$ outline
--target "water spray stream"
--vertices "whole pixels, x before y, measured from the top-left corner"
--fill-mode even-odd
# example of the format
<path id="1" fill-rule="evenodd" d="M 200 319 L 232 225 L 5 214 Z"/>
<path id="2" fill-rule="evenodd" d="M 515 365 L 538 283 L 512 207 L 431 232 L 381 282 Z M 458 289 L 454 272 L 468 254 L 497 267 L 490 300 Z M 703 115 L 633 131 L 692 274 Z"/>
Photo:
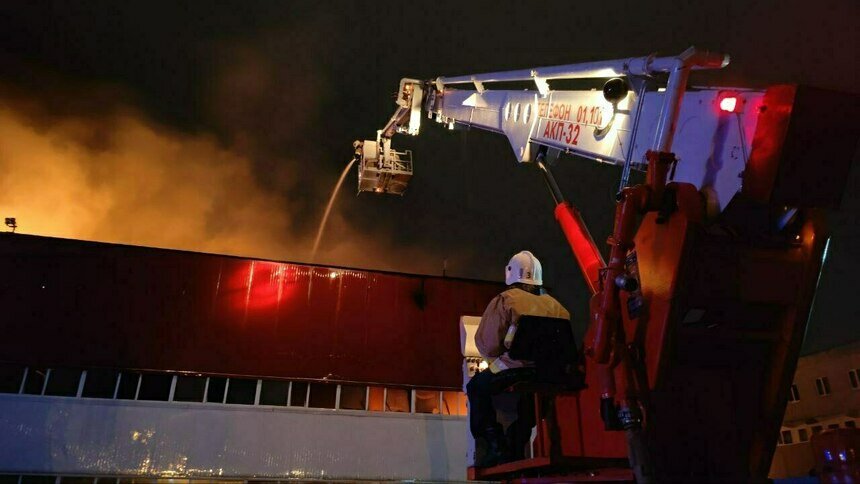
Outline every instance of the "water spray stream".
<path id="1" fill-rule="evenodd" d="M 310 259 L 311 263 L 315 262 L 318 249 L 332 207 L 343 182 L 352 166 L 353 166 L 356 160 L 354 157 L 344 169 L 331 195 L 319 226 L 315 241 L 313 246 Z"/>

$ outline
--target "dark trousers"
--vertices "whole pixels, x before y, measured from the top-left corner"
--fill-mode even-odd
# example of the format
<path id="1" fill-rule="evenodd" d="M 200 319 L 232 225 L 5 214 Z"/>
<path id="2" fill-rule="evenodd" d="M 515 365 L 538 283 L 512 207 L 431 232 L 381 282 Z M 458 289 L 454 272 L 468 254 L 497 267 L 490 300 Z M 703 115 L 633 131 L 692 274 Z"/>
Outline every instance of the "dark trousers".
<path id="1" fill-rule="evenodd" d="M 518 368 L 504 371 L 494 374 L 488 370 L 477 373 L 467 385 L 467 392 L 469 403 L 470 430 L 474 438 L 486 437 L 489 432 L 501 436 L 501 425 L 497 422 L 495 409 L 492 400 L 492 396 L 501 392 L 506 388 L 520 381 L 529 381 L 534 379 L 535 373 L 533 368 Z M 522 394 L 519 400 L 517 411 L 518 418 L 510 426 L 507 433 L 507 439 L 514 449 L 522 448 L 528 440 L 532 428 L 535 424 L 533 394 Z"/>

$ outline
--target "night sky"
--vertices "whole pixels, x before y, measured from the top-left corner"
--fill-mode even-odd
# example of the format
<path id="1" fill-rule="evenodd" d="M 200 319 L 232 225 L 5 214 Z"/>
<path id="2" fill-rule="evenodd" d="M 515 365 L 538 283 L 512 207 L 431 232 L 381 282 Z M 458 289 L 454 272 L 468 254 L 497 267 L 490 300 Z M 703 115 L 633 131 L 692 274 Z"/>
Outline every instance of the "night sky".
<path id="1" fill-rule="evenodd" d="M 176 2 L 2 2 L 0 15 L 0 215 L 18 217 L 21 232 L 305 261 L 331 188 L 352 153 L 352 140 L 373 138 L 393 111 L 395 93 L 400 77 L 426 78 L 661 53 L 675 55 L 691 45 L 732 54 L 732 64 L 723 71 L 694 76 L 692 82 L 752 86 L 794 82 L 857 93 L 860 3 L 855 0 L 787 1 L 635 2 L 228 2 L 218 1 Z M 504 137 L 474 130 L 452 132 L 426 122 L 418 139 L 395 138 L 395 146 L 415 150 L 415 176 L 405 197 L 355 196 L 355 173 L 350 174 L 321 247 L 320 263 L 440 275 L 446 259 L 449 275 L 501 281 L 506 260 L 518 250 L 530 249 L 543 261 L 546 285 L 570 308 L 579 327 L 583 329 L 588 293 L 553 216 L 552 204 L 539 174 L 529 166 L 518 166 Z M 853 249 L 860 247 L 860 171 L 856 157 L 841 211 L 832 213 L 833 237 L 805 346 L 807 353 L 857 339 L 859 311 L 853 302 L 860 257 Z M 620 169 L 569 156 L 554 168 L 563 191 L 581 210 L 599 244 L 608 236 Z"/>

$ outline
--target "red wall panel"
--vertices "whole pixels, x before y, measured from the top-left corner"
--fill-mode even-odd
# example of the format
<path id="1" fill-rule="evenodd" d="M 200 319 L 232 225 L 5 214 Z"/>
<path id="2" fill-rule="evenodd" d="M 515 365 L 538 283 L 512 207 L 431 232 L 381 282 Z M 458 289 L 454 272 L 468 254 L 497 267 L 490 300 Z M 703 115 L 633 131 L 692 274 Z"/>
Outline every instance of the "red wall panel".
<path id="1" fill-rule="evenodd" d="M 461 384 L 458 319 L 462 315 L 480 315 L 489 300 L 503 288 L 501 284 L 445 278 L 334 268 L 14 234 L 0 234 L 0 302 L 3 336 L 0 340 L 0 360 L 31 365 L 79 367 L 106 367 L 185 371 L 266 377 L 307 378 L 458 388 Z"/>

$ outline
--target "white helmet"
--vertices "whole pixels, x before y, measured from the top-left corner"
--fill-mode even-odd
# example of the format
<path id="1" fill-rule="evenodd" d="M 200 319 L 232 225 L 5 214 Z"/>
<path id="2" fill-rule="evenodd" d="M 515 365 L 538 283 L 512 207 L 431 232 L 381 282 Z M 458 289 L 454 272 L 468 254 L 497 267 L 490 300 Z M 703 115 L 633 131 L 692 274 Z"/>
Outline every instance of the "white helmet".
<path id="1" fill-rule="evenodd" d="M 540 262 L 530 251 L 522 251 L 511 258 L 506 268 L 506 274 L 505 281 L 507 285 L 517 283 L 521 283 L 540 286 L 542 283 L 542 267 Z"/>

